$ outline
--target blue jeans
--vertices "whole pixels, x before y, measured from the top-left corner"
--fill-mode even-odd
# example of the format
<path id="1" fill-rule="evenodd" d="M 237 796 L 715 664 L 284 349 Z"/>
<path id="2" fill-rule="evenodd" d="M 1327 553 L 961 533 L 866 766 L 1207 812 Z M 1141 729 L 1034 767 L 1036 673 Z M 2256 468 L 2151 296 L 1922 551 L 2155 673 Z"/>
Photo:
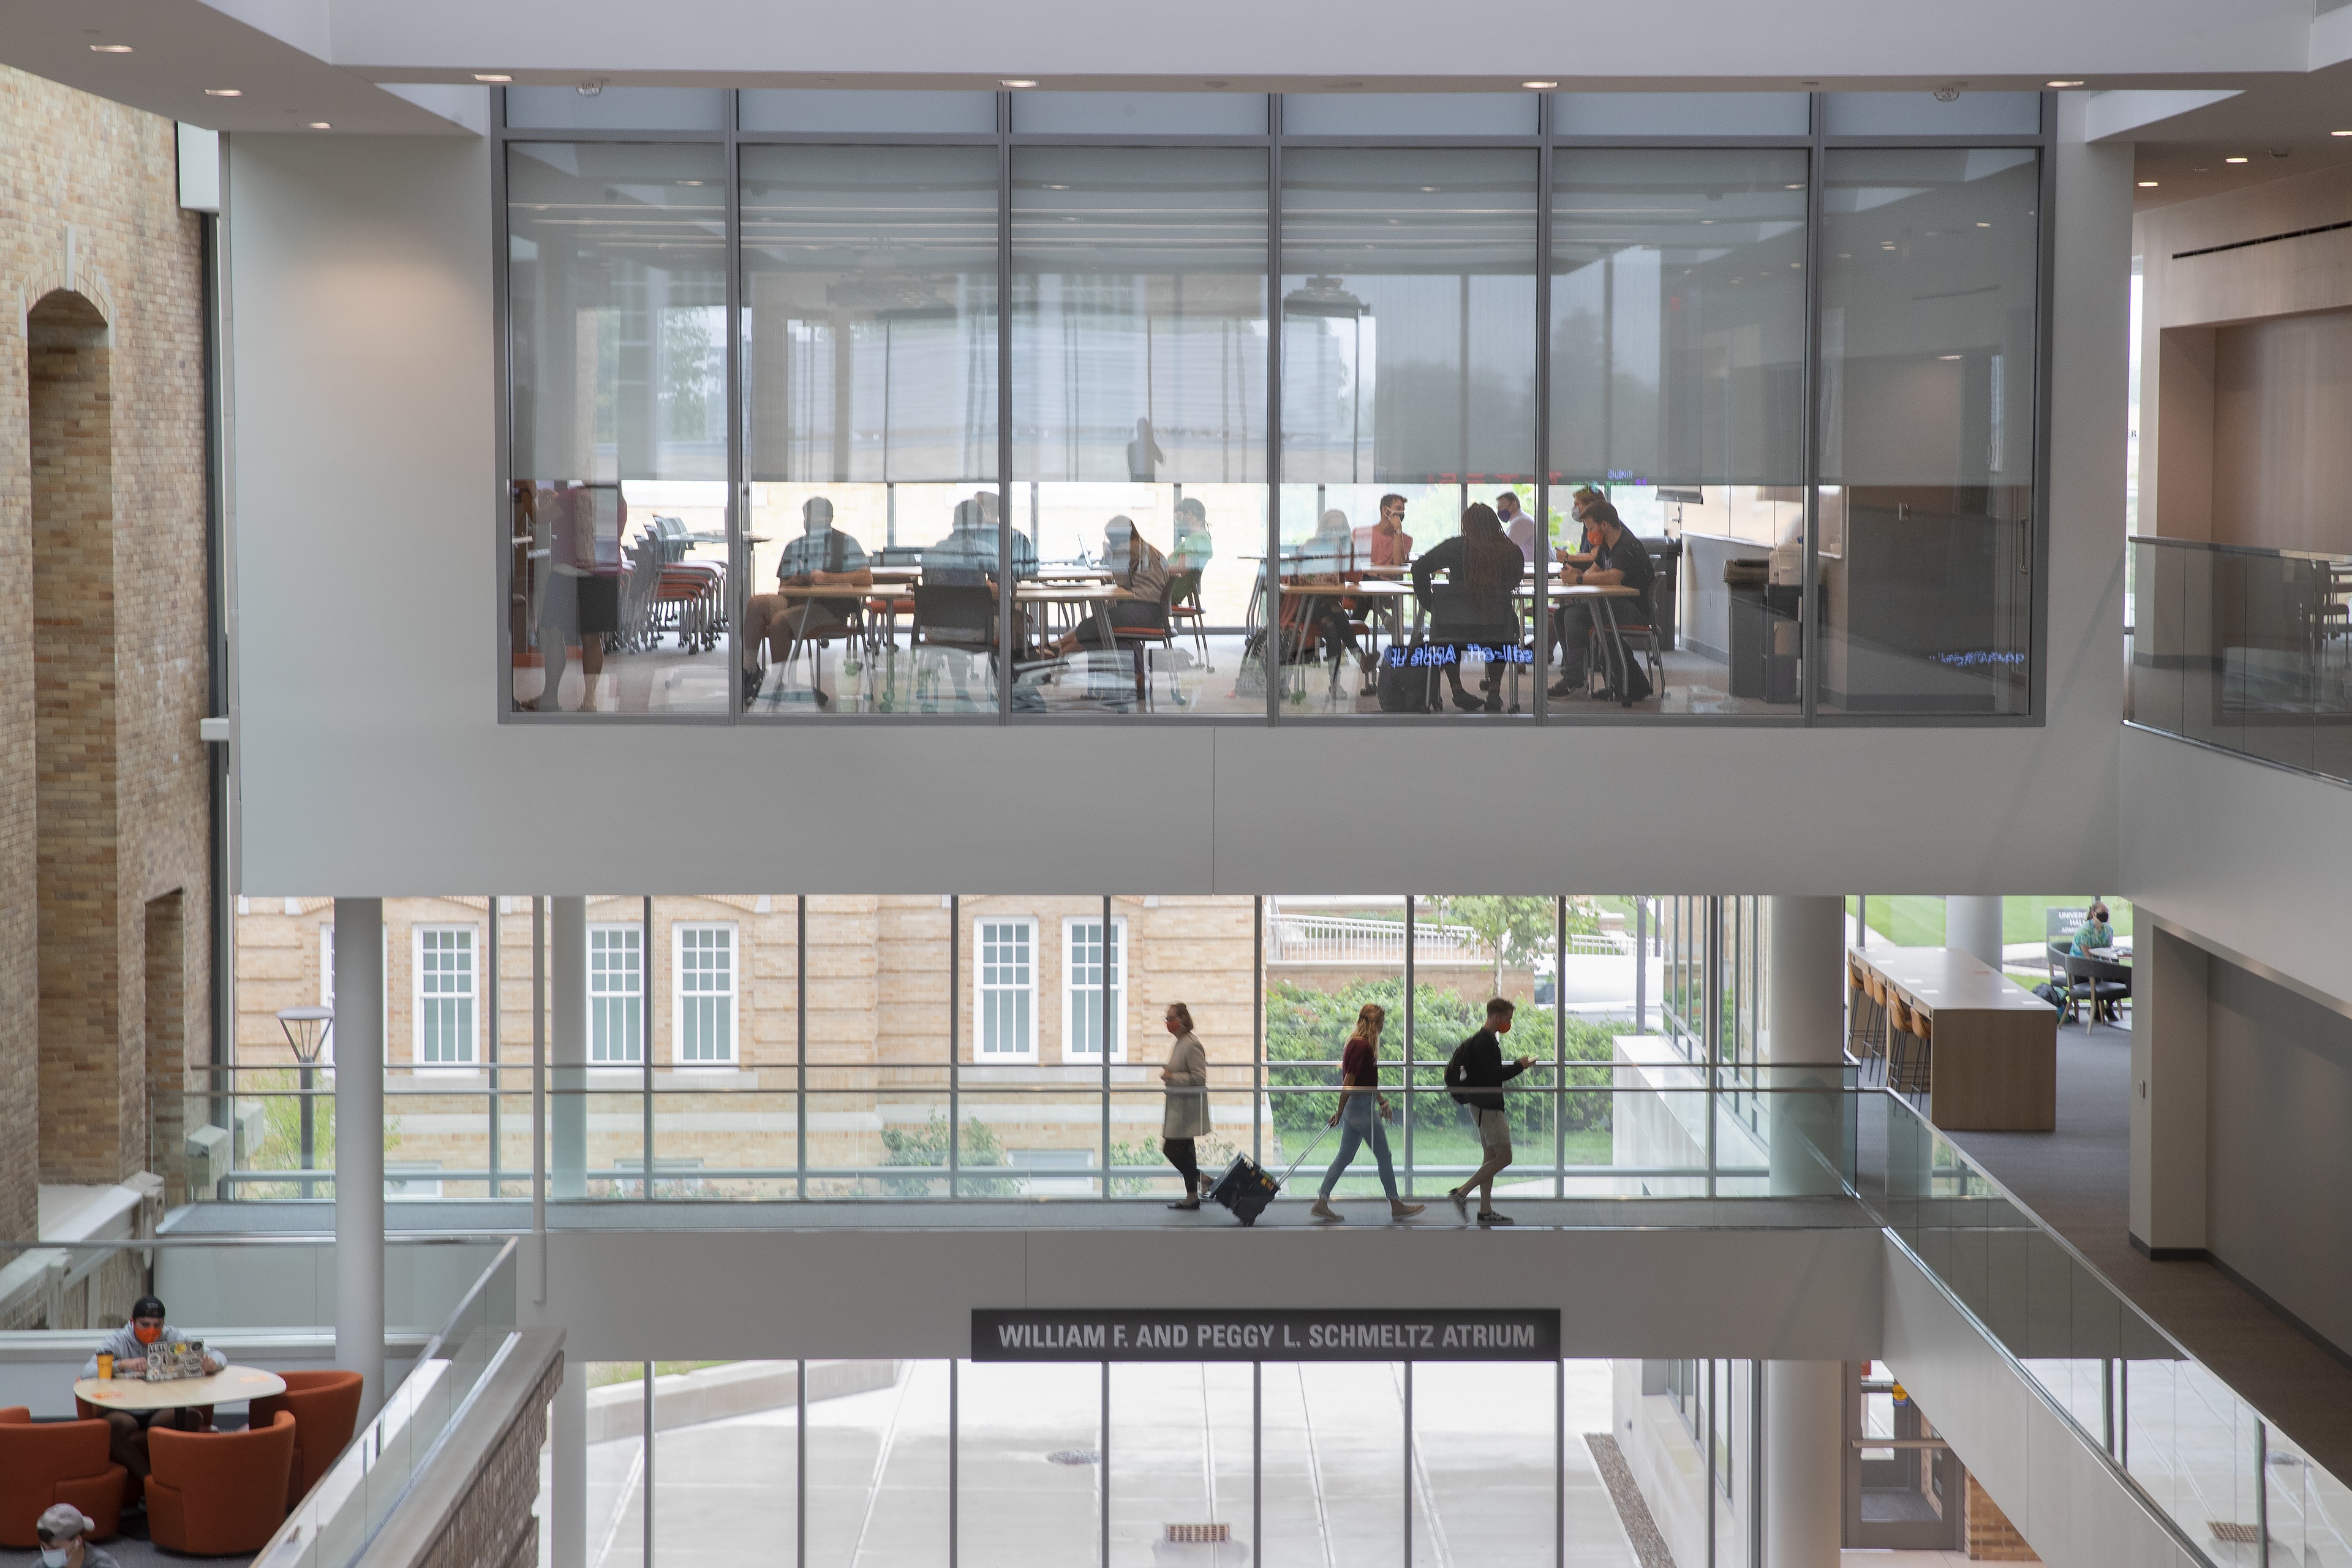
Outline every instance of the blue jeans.
<path id="1" fill-rule="evenodd" d="M 1342 1137 L 1338 1154 L 1323 1178 L 1318 1198 L 1328 1198 L 1361 1145 L 1369 1140 L 1374 1152 L 1383 1190 L 1391 1203 L 1400 1201 L 1383 1121 L 1378 1114 L 1375 1098 L 1370 1094 L 1347 1096 L 1340 1121 Z"/>

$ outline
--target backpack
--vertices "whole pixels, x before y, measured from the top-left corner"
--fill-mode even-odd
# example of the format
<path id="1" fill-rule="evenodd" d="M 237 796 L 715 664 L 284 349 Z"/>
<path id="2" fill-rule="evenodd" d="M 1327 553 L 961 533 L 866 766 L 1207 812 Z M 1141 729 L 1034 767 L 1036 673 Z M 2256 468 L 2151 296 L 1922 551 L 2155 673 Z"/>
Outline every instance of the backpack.
<path id="1" fill-rule="evenodd" d="M 1422 712 L 1442 711 L 1444 661 L 1416 662 L 1413 656 L 1429 645 L 1414 645 L 1410 647 L 1390 647 L 1380 657 L 1377 687 L 1379 707 L 1382 712 Z"/>
<path id="2" fill-rule="evenodd" d="M 1461 1088 L 1467 1076 L 1463 1055 L 1470 1041 L 1466 1039 L 1458 1046 L 1444 1070 L 1444 1081 L 1451 1091 L 1452 1098 L 1457 1105 L 1468 1107 L 1474 1104 L 1472 1092 Z"/>

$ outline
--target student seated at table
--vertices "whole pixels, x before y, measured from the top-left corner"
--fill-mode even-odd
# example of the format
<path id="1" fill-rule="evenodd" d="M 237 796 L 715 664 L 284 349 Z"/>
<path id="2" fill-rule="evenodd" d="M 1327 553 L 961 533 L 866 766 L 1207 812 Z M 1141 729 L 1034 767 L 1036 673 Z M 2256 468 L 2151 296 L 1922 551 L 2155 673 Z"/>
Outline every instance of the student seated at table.
<path id="1" fill-rule="evenodd" d="M 1379 520 L 1369 531 L 1370 546 L 1369 564 L 1375 567 L 1402 568 L 1410 565 L 1413 541 L 1402 527 L 1407 506 L 1406 497 L 1396 493 L 1389 493 L 1381 498 Z"/>
<path id="2" fill-rule="evenodd" d="M 1105 529 L 1104 561 L 1111 569 L 1113 584 L 1136 595 L 1132 599 L 1111 601 L 1108 624 L 1098 607 L 1055 642 L 1052 652 L 1063 658 L 1083 647 L 1093 649 L 1116 647 L 1115 628 L 1164 629 L 1167 623 L 1165 602 L 1170 575 L 1166 557 L 1139 533 L 1129 517 L 1118 514 L 1109 520 Z"/>
<path id="3" fill-rule="evenodd" d="M 107 1334 L 82 1369 L 81 1377 L 93 1380 L 99 1376 L 98 1355 L 112 1355 L 112 1375 L 118 1379 L 144 1379 L 148 1354 L 185 1342 L 186 1336 L 167 1323 L 164 1303 L 150 1295 L 133 1303 L 129 1322 Z M 110 1410 L 103 1414 L 110 1428 L 110 1457 L 142 1481 L 152 1472 L 146 1430 L 159 1421 L 168 1427 L 191 1431 L 203 1431 L 213 1424 L 211 1405 L 139 1412 Z M 207 1350 L 203 1359 L 206 1373 L 220 1372 L 227 1363 L 219 1353 Z"/>
<path id="4" fill-rule="evenodd" d="M 1344 511 L 1334 508 L 1321 513 L 1316 532 L 1300 546 L 1290 563 L 1289 583 L 1330 587 L 1345 584 L 1367 563 L 1357 548 L 1355 534 Z M 1360 653 L 1352 632 L 1352 601 L 1339 595 L 1285 595 L 1284 621 L 1289 637 L 1299 649 L 1319 645 L 1325 659 L 1336 659 L 1343 653 Z"/>
<path id="5" fill-rule="evenodd" d="M 2090 956 L 2097 950 L 2113 948 L 2116 937 L 2108 908 L 2102 902 L 2095 902 L 2089 909 L 2084 921 L 2077 928 L 2071 942 L 2070 952 L 2080 956 Z"/>
<path id="6" fill-rule="evenodd" d="M 1622 586 L 1635 590 L 1643 598 L 1622 600 L 1627 614 L 1643 613 L 1655 570 L 1640 538 L 1624 527 L 1612 502 L 1596 499 L 1587 509 L 1588 521 L 1598 531 L 1589 565 L 1569 567 L 1562 574 L 1563 585 Z M 1597 626 L 1605 632 L 1614 620 L 1596 617 L 1591 604 L 1573 601 L 1555 612 L 1563 674 L 1549 692 L 1553 699 L 1584 696 L 1587 680 L 1587 632 Z M 1617 668 L 1623 668 L 1636 692 L 1646 696 L 1647 678 L 1639 673 L 1621 638 L 1617 645 Z"/>
<path id="7" fill-rule="evenodd" d="M 1202 572 L 1213 556 L 1213 542 L 1203 504 L 1199 499 L 1189 497 L 1177 501 L 1174 510 L 1174 542 L 1166 560 L 1171 573 Z"/>
<path id="8" fill-rule="evenodd" d="M 1496 497 L 1495 507 L 1498 520 L 1504 527 L 1507 537 L 1520 548 L 1524 563 L 1538 560 L 1538 544 L 1536 519 L 1522 510 L 1517 491 L 1506 490 Z"/>
<path id="9" fill-rule="evenodd" d="M 1451 585 L 1495 596 L 1506 615 L 1516 617 L 1507 602 L 1526 566 L 1518 547 L 1505 535 L 1495 510 L 1484 503 L 1473 503 L 1463 514 L 1457 535 L 1437 544 L 1413 563 L 1412 570 L 1417 596 L 1426 604 L 1435 573 L 1444 571 Z M 1481 683 L 1482 698 L 1471 698 L 1464 689 L 1458 658 L 1444 666 L 1457 709 L 1500 712 L 1501 663 L 1488 662 Z"/>
<path id="10" fill-rule="evenodd" d="M 744 665 L 742 701 L 748 706 L 760 690 L 759 647 L 764 641 L 774 662 L 782 663 L 794 641 L 846 636 L 859 603 L 857 596 L 808 597 L 778 594 L 751 595 L 745 604 L 742 645 Z M 826 498 L 815 496 L 803 504 L 804 533 L 787 543 L 777 565 L 779 587 L 840 586 L 870 589 L 874 579 L 866 551 L 853 536 L 832 526 L 833 505 Z M 820 686 L 811 681 L 818 706 L 827 706 L 829 700 Z"/>
<path id="11" fill-rule="evenodd" d="M 950 535 L 924 549 L 921 558 L 922 580 L 926 584 L 997 587 L 1000 575 L 997 500 L 993 491 L 982 491 L 956 505 Z M 1014 529 L 1011 545 L 1012 575 L 1016 582 L 1034 579 L 1039 571 L 1035 545 L 1027 536 Z"/>
<path id="12" fill-rule="evenodd" d="M 1601 525 L 1595 511 L 1597 506 L 1607 501 L 1602 493 L 1590 486 L 1583 486 L 1574 492 L 1570 501 L 1570 517 L 1579 528 L 1579 543 L 1572 549 L 1555 549 L 1554 555 L 1559 563 L 1580 568 L 1591 564 L 1601 540 Z"/>

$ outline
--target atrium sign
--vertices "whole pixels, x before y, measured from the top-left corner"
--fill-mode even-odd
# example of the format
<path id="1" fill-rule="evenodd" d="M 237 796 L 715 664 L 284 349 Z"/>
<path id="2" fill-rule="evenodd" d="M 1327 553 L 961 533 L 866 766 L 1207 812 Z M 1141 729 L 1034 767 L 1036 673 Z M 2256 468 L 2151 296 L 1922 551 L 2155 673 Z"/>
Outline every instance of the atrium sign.
<path id="1" fill-rule="evenodd" d="M 1176 1362 L 1553 1361 L 1559 1356 L 1559 1313 L 1558 1309 L 1257 1310 L 976 1310 L 971 1314 L 971 1359 L 978 1362 L 1168 1361 Z"/>

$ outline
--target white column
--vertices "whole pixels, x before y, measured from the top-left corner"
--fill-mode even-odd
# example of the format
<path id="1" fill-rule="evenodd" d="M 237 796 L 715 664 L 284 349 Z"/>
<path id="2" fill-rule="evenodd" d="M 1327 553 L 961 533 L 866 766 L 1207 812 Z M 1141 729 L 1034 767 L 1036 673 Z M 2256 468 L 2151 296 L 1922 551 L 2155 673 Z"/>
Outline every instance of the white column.
<path id="1" fill-rule="evenodd" d="M 340 898 L 334 900 L 335 1106 L 336 1366 L 364 1376 L 360 1420 L 370 1419 L 384 1396 L 384 1348 L 383 1023 L 384 994 L 382 900 Z"/>
<path id="2" fill-rule="evenodd" d="M 1948 896 L 1946 901 L 1947 946 L 1968 952 L 1998 973 L 2002 968 L 2002 900 L 1998 897 Z"/>
<path id="3" fill-rule="evenodd" d="M 1775 896 L 1767 900 L 1765 1086 L 1770 1092 L 1771 1189 L 1775 1194 L 1834 1193 L 1841 1189 L 1846 921 L 1842 896 Z"/>
<path id="4" fill-rule="evenodd" d="M 1840 1568 L 1843 1521 L 1844 1367 L 1838 1362 L 1773 1362 L 1765 1365 L 1765 1568 Z"/>
<path id="5" fill-rule="evenodd" d="M 586 1363 L 567 1353 L 563 1378 L 551 1406 L 550 1507 L 552 1517 L 547 1521 L 551 1568 L 586 1568 Z"/>
<path id="6" fill-rule="evenodd" d="M 585 1196 L 585 1096 L 576 1091 L 584 1089 L 587 1057 L 587 944 L 585 897 L 551 898 L 549 987 L 551 1089 L 572 1091 L 556 1094 L 551 1110 L 550 1192 L 557 1199 Z"/>
<path id="7" fill-rule="evenodd" d="M 2156 926 L 2145 903 L 2135 909 L 2138 927 L 2134 957 L 2130 1100 L 2129 1236 L 2152 1255 L 2206 1247 L 2207 1110 L 2210 955 L 2192 942 Z"/>

